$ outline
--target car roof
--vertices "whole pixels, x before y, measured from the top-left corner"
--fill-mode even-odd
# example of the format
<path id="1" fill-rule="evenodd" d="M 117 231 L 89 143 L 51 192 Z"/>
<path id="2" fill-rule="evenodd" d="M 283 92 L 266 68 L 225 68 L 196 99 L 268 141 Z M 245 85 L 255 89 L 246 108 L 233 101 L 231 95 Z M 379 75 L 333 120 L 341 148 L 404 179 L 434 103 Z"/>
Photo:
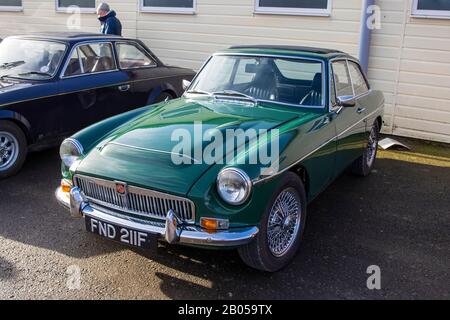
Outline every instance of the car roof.
<path id="1" fill-rule="evenodd" d="M 260 55 L 278 55 L 283 56 L 302 57 L 322 59 L 328 60 L 341 57 L 346 58 L 351 58 L 357 60 L 346 53 L 338 50 L 333 49 L 319 48 L 303 46 L 274 45 L 273 45 L 251 45 L 247 46 L 233 46 L 228 49 L 223 51 L 223 53 L 249 54 Z"/>
<path id="2" fill-rule="evenodd" d="M 73 43 L 85 41 L 96 40 L 119 40 L 117 39 L 124 40 L 122 39 L 129 40 L 135 40 L 133 39 L 127 39 L 120 36 L 110 35 L 106 35 L 99 33 L 70 32 L 44 32 L 40 33 L 33 33 L 22 35 L 13 36 L 10 38 L 40 39 L 61 41 L 69 43 Z"/>

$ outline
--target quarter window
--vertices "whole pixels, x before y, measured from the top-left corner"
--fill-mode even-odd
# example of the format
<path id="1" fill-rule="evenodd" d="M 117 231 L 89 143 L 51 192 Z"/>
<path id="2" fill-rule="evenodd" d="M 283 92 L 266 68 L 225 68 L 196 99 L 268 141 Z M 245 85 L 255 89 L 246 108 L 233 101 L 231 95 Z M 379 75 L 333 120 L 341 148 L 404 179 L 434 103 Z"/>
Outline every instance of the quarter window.
<path id="1" fill-rule="evenodd" d="M 288 14 L 311 15 L 322 15 L 327 16 L 331 14 L 331 0 L 256 0 L 256 13 L 283 14 Z"/>
<path id="2" fill-rule="evenodd" d="M 356 63 L 349 61 L 349 69 L 354 90 L 355 95 L 358 96 L 367 92 L 369 89 L 368 85 L 365 78 L 362 73 L 360 68 Z"/>
<path id="3" fill-rule="evenodd" d="M 343 60 L 344 61 L 337 61 L 332 64 L 333 70 L 334 80 L 336 87 L 336 93 L 338 97 L 347 96 L 352 96 L 354 95 L 350 76 L 348 70 L 347 66 L 347 62 Z"/>
<path id="4" fill-rule="evenodd" d="M 20 11 L 23 9 L 22 4 L 22 0 L 0 0 L 0 10 L 3 11 Z"/>
<path id="5" fill-rule="evenodd" d="M 446 0 L 413 0 L 413 8 L 412 12 L 414 16 L 423 17 L 450 18 L 450 1 Z"/>
<path id="6" fill-rule="evenodd" d="M 90 74 L 115 70 L 116 66 L 112 50 L 111 44 L 107 43 L 100 43 L 96 44 L 89 44 L 78 46 L 73 52 L 67 64 L 64 76 L 73 76 L 85 74 Z"/>
<path id="7" fill-rule="evenodd" d="M 134 68 L 155 66 L 157 64 L 141 49 L 133 44 L 118 43 L 116 46 L 120 68 L 125 69 L 129 69 Z"/>
<path id="8" fill-rule="evenodd" d="M 141 11 L 146 12 L 156 12 L 177 13 L 191 13 L 191 14 L 195 12 L 196 0 L 140 0 L 141 6 Z"/>

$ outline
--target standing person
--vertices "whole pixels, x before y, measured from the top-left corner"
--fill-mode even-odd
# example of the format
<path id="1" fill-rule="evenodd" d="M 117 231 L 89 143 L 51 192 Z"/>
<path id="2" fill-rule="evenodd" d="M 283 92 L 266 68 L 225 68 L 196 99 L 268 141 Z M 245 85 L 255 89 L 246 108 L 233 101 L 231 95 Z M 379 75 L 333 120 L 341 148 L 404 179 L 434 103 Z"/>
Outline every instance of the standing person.
<path id="1" fill-rule="evenodd" d="M 120 20 L 116 16 L 116 11 L 110 10 L 110 6 L 106 3 L 100 3 L 97 9 L 98 20 L 99 19 L 101 23 L 101 33 L 106 34 L 122 36 L 122 26 Z"/>

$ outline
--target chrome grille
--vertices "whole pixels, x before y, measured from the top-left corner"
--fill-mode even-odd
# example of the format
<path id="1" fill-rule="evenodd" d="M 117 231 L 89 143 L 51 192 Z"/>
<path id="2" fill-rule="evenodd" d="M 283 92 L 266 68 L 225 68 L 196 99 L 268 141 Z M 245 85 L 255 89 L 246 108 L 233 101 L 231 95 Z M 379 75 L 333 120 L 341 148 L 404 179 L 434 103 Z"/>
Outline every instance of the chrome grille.
<path id="1" fill-rule="evenodd" d="M 80 188 L 89 201 L 101 206 L 121 212 L 147 217 L 159 219 L 165 219 L 169 210 L 173 210 L 183 221 L 192 223 L 195 222 L 195 207 L 192 201 L 187 199 L 158 192 L 133 186 L 127 186 L 127 195 L 121 195 L 116 192 L 116 182 L 86 176 L 76 175 L 74 178 L 75 185 Z"/>

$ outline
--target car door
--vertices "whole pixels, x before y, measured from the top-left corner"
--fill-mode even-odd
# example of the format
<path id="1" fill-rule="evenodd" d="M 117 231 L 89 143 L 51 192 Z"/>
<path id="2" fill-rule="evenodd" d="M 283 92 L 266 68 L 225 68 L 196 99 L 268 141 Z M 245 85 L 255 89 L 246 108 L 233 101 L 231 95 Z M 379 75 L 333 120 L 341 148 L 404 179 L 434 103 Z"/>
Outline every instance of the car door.
<path id="1" fill-rule="evenodd" d="M 64 120 L 64 124 L 72 133 L 99 121 L 128 110 L 128 99 L 130 84 L 128 75 L 117 68 L 117 63 L 113 51 L 112 43 L 108 42 L 91 42 L 77 45 L 72 50 L 67 59 L 60 82 L 60 92 L 65 115 Z"/>
<path id="2" fill-rule="evenodd" d="M 337 138 L 336 167 L 335 176 L 339 175 L 346 168 L 354 161 L 362 155 L 366 138 L 365 109 L 360 105 L 358 97 L 356 97 L 349 68 L 348 60 L 344 59 L 342 60 L 336 60 L 332 62 L 333 81 L 335 83 L 332 87 L 333 91 L 332 111 L 336 128 Z M 356 105 L 353 107 L 344 107 L 337 105 L 338 99 L 344 100 L 355 99 Z"/>
<path id="3" fill-rule="evenodd" d="M 159 66 L 157 61 L 145 48 L 135 41 L 128 40 L 126 41 L 119 41 L 115 43 L 115 48 L 120 69 L 126 73 L 132 82 L 130 90 L 133 94 L 131 98 L 134 104 L 140 106 L 144 106 L 154 102 L 161 93 L 161 85 L 164 80 L 167 80 L 167 71 L 165 67 Z"/>

